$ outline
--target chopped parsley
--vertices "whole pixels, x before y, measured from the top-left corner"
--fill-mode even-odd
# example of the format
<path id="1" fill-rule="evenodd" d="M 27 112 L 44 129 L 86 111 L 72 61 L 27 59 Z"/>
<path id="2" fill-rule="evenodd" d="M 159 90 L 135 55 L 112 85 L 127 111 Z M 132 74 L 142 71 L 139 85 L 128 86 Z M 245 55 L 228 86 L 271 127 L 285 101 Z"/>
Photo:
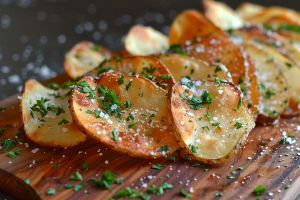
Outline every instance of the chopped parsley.
<path id="1" fill-rule="evenodd" d="M 190 108 L 194 110 L 198 110 L 203 104 L 210 104 L 212 103 L 212 99 L 211 95 L 208 91 L 204 91 L 200 98 L 194 95 L 189 99 L 187 99 L 187 103 L 190 107 Z"/>
<path id="2" fill-rule="evenodd" d="M 192 198 L 192 194 L 191 194 L 187 192 L 182 188 L 180 188 L 179 192 L 180 196 L 184 197 L 185 198 Z"/>
<path id="3" fill-rule="evenodd" d="M 300 33 L 300 26 L 296 25 L 286 24 L 264 24 L 263 27 L 268 30 L 277 31 L 288 31 L 298 33 Z"/>
<path id="4" fill-rule="evenodd" d="M 264 186 L 260 185 L 259 185 L 256 187 L 255 188 L 252 192 L 255 196 L 260 196 L 264 194 L 266 190 L 266 188 Z"/>
<path id="5" fill-rule="evenodd" d="M 236 122 L 234 126 L 236 129 L 239 129 L 243 127 L 243 124 L 240 122 Z"/>
<path id="6" fill-rule="evenodd" d="M 112 184 L 122 184 L 124 180 L 123 178 L 116 178 L 116 176 L 113 172 L 109 171 L 105 171 L 101 176 L 102 177 L 98 179 L 94 178 L 92 179 L 96 185 L 97 186 L 102 187 L 106 187 L 104 188 L 110 189 Z"/>
<path id="7" fill-rule="evenodd" d="M 217 73 L 221 71 L 222 71 L 222 69 L 220 65 L 217 65 L 214 72 Z"/>
<path id="8" fill-rule="evenodd" d="M 46 193 L 46 195 L 50 196 L 54 196 L 56 193 L 56 189 L 54 188 L 49 188 Z"/>
<path id="9" fill-rule="evenodd" d="M 82 181 L 83 179 L 83 177 L 78 171 L 76 172 L 70 176 L 70 180 L 75 181 Z"/>
<path id="10" fill-rule="evenodd" d="M 64 119 L 62 119 L 58 124 L 58 125 L 62 125 L 70 123 L 68 120 Z"/>
<path id="11" fill-rule="evenodd" d="M 132 81 L 129 81 L 129 82 L 126 86 L 125 88 L 127 92 L 128 91 L 132 84 Z"/>
<path id="12" fill-rule="evenodd" d="M 119 100 L 116 94 L 113 90 L 110 90 L 106 88 L 102 85 L 99 87 L 98 88 L 98 93 L 102 95 L 103 97 L 102 101 L 101 99 L 102 104 L 101 108 L 102 108 L 107 111 L 110 115 L 117 113 L 118 117 L 121 114 L 119 108 L 120 107 L 124 107 L 124 106 Z"/>
<path id="13" fill-rule="evenodd" d="M 201 99 L 196 96 L 193 96 L 193 97 L 187 100 L 187 104 L 189 105 L 191 109 L 196 110 L 197 110 L 201 107 L 202 103 Z"/>
<path id="14" fill-rule="evenodd" d="M 114 58 L 113 56 L 114 60 L 118 61 L 116 62 L 120 62 L 124 59 L 122 57 L 118 56 L 114 56 Z"/>
<path id="15" fill-rule="evenodd" d="M 122 75 L 118 80 L 118 84 L 121 85 L 124 83 L 124 76 Z"/>
<path id="16" fill-rule="evenodd" d="M 170 149 L 169 146 L 165 145 L 166 146 L 161 146 L 159 150 L 157 151 L 160 153 L 168 151 Z"/>
<path id="17" fill-rule="evenodd" d="M 168 52 L 171 53 L 175 53 L 183 55 L 187 55 L 187 54 L 183 49 L 180 44 L 174 44 L 170 46 Z"/>
<path id="18" fill-rule="evenodd" d="M 189 146 L 190 150 L 191 148 L 192 153 L 196 153 L 197 151 L 197 147 L 191 144 Z"/>
<path id="19" fill-rule="evenodd" d="M 78 184 L 73 187 L 73 191 L 76 192 L 84 188 L 84 185 L 82 184 Z"/>
<path id="20" fill-rule="evenodd" d="M 240 98 L 237 105 L 237 109 L 240 109 L 242 105 L 242 98 Z"/>
<path id="21" fill-rule="evenodd" d="M 165 165 L 159 164 L 153 164 L 151 168 L 154 169 L 161 170 L 164 166 Z"/>
<path id="22" fill-rule="evenodd" d="M 112 132 L 112 136 L 113 140 L 117 142 L 118 140 L 118 133 L 116 129 L 115 128 Z"/>
<path id="23" fill-rule="evenodd" d="M 154 195 L 159 196 L 163 195 L 166 190 L 169 190 L 173 188 L 173 185 L 167 183 L 163 183 L 161 186 L 157 187 L 155 185 L 149 186 L 147 188 L 147 193 L 152 194 L 156 194 Z"/>
<path id="24" fill-rule="evenodd" d="M 25 184 L 30 185 L 31 183 L 30 179 L 28 178 L 27 178 L 24 180 Z"/>
<path id="25" fill-rule="evenodd" d="M 128 123 L 128 128 L 132 128 L 140 122 L 137 120 L 133 122 L 129 124 Z"/>
<path id="26" fill-rule="evenodd" d="M 20 149 L 14 149 L 16 150 L 9 151 L 7 152 L 7 156 L 14 159 L 19 155 L 20 155 L 21 152 Z"/>
<path id="27" fill-rule="evenodd" d="M 16 146 L 16 141 L 11 139 L 5 139 L 5 140 L 1 142 L 2 151 L 7 152 Z"/>
<path id="28" fill-rule="evenodd" d="M 150 200 L 150 196 L 149 195 L 138 191 L 129 187 L 127 187 L 122 189 L 121 189 L 116 192 L 113 196 L 112 198 L 118 199 L 121 198 L 126 197 L 136 199 L 146 200 Z"/>

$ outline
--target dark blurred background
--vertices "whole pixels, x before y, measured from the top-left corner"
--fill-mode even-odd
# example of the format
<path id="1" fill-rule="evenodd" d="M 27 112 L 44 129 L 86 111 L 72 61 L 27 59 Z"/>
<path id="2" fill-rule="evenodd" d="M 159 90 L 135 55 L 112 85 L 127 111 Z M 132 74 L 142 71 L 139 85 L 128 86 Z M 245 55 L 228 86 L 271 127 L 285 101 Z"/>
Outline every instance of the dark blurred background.
<path id="1" fill-rule="evenodd" d="M 188 8 L 200 9 L 201 4 L 201 0 L 88 0 L 0 0 L 0 92 L 0 100 L 21 91 L 24 81 L 30 78 L 34 78 L 40 80 L 48 79 L 63 71 L 63 60 L 65 52 L 73 45 L 77 42 L 83 40 L 90 40 L 114 50 L 120 50 L 122 46 L 121 38 L 133 24 L 144 24 L 152 26 L 166 33 L 169 25 L 176 14 L 181 11 Z M 276 0 L 260 1 L 252 1 L 264 4 L 269 4 L 286 6 L 295 9 L 300 8 L 300 2 L 293 0 Z M 230 1 L 226 1 L 231 6 L 235 7 L 242 1 Z"/>
<path id="2" fill-rule="evenodd" d="M 201 0 L 0 0 L 0 100 L 21 91 L 24 81 L 30 78 L 35 78 L 39 80 L 45 80 L 50 78 L 63 71 L 63 61 L 65 52 L 73 45 L 77 42 L 83 40 L 90 40 L 114 50 L 120 50 L 122 47 L 122 37 L 133 24 L 143 24 L 152 26 L 165 33 L 168 31 L 168 26 L 177 13 L 188 8 L 200 9 Z M 280 5 L 300 10 L 300 2 L 296 0 L 273 0 L 263 1 L 257 0 L 250 2 L 255 2 L 266 5 Z M 226 0 L 225 2 L 234 7 L 238 6 L 242 2 L 237 0 L 233 1 Z M 5 198 L 0 192 L 0 200 Z"/>

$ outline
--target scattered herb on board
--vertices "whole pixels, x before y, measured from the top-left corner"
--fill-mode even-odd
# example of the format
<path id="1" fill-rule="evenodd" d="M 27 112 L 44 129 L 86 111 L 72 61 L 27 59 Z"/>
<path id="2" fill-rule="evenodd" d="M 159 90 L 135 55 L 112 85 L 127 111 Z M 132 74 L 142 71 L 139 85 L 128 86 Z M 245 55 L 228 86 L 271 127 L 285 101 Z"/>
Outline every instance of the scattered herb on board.
<path id="1" fill-rule="evenodd" d="M 259 185 L 255 187 L 252 193 L 256 196 L 260 196 L 264 194 L 266 190 L 266 188 L 264 186 L 260 185 Z"/>
<path id="2" fill-rule="evenodd" d="M 84 188 L 84 185 L 82 184 L 78 184 L 73 187 L 73 191 L 76 192 Z"/>
<path id="3" fill-rule="evenodd" d="M 46 195 L 50 196 L 54 196 L 56 193 L 56 189 L 54 188 L 49 188 L 46 193 Z"/>
<path id="4" fill-rule="evenodd" d="M 165 165 L 159 164 L 153 164 L 151 168 L 154 169 L 161 170 L 164 166 Z"/>
<path id="5" fill-rule="evenodd" d="M 70 180 L 75 181 L 82 181 L 83 179 L 83 177 L 78 171 L 76 172 L 70 176 Z"/>
<path id="6" fill-rule="evenodd" d="M 112 198 L 114 199 L 118 199 L 121 198 L 126 197 L 134 199 L 149 200 L 150 200 L 150 195 L 138 191 L 129 187 L 127 187 L 122 189 L 121 189 L 116 192 L 113 196 Z"/>
<path id="7" fill-rule="evenodd" d="M 104 187 L 108 189 L 110 189 L 112 184 L 122 184 L 124 180 L 123 178 L 116 178 L 116 176 L 113 172 L 109 171 L 105 171 L 101 176 L 102 177 L 98 179 L 96 178 L 91 179 L 94 181 L 95 185 L 100 187 Z"/>
<path id="8" fill-rule="evenodd" d="M 180 196 L 184 197 L 185 198 L 192 198 L 192 194 L 191 194 L 187 192 L 182 188 L 180 188 L 179 192 Z"/>
<path id="9" fill-rule="evenodd" d="M 159 196 L 163 195 L 166 190 L 169 190 L 173 188 L 173 185 L 167 183 L 163 183 L 161 186 L 157 187 L 154 185 L 148 186 L 147 189 L 147 193 L 152 194 L 156 194 L 154 195 Z"/>

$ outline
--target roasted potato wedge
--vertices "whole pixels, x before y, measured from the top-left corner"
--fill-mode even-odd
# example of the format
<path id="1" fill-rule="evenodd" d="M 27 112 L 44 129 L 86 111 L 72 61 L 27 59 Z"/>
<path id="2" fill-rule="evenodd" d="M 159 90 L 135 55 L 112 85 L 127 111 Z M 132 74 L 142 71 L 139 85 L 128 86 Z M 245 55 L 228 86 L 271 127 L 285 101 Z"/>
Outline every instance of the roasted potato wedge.
<path id="1" fill-rule="evenodd" d="M 222 64 L 218 63 L 212 66 L 208 65 L 208 63 L 201 60 L 186 56 L 178 54 L 164 54 L 166 55 L 161 55 L 159 58 L 169 70 L 172 75 L 177 82 L 181 80 L 184 77 L 188 77 L 192 79 L 193 80 L 201 80 L 205 79 L 210 80 L 217 80 L 221 81 L 232 82 L 232 78 L 230 73 L 226 67 Z"/>
<path id="2" fill-rule="evenodd" d="M 213 0 L 204 0 L 203 3 L 204 8 L 205 12 L 205 16 L 215 24 L 215 25 L 223 30 L 233 29 L 237 29 L 243 27 L 245 22 L 244 21 L 234 10 L 224 3 L 215 1 Z"/>
<path id="3" fill-rule="evenodd" d="M 91 42 L 84 41 L 77 44 L 73 47 L 72 47 L 70 51 L 65 55 L 64 68 L 66 72 L 72 79 L 76 79 L 80 77 L 89 71 L 95 68 L 105 59 L 109 59 L 111 56 L 111 52 L 106 49 L 99 46 Z"/>
<path id="4" fill-rule="evenodd" d="M 125 37 L 125 48 L 131 55 L 140 56 L 145 56 L 155 54 L 162 53 L 168 50 L 169 46 L 169 42 L 167 36 L 164 35 L 151 27 L 147 27 L 142 25 L 135 25 L 137 26 L 133 26 Z"/>
<path id="5" fill-rule="evenodd" d="M 257 43 L 252 42 L 246 42 L 242 45 L 246 51 L 252 58 L 255 64 L 257 73 L 257 77 L 260 88 L 260 95 L 259 114 L 267 118 L 276 118 L 280 116 L 288 106 L 289 94 L 287 81 L 276 61 L 269 52 L 266 51 L 263 46 Z"/>
<path id="6" fill-rule="evenodd" d="M 131 57 L 117 57 L 110 60 L 99 65 L 99 67 L 86 74 L 88 75 L 97 76 L 105 72 L 109 71 L 113 71 L 133 75 L 137 74 L 154 82 L 159 86 L 165 89 L 171 87 L 174 81 L 168 70 L 165 66 L 161 61 L 154 57 L 146 56 L 133 56 Z"/>
<path id="7" fill-rule="evenodd" d="M 90 136 L 117 151 L 127 153 L 130 155 L 145 158 L 158 158 L 173 153 L 178 147 L 176 140 L 174 136 L 175 129 L 172 124 L 172 122 L 167 92 L 158 87 L 150 81 L 141 77 L 111 73 L 103 73 L 99 78 L 90 76 L 83 77 L 80 82 L 81 84 L 73 90 L 70 101 L 73 116 L 80 128 Z"/>
<path id="8" fill-rule="evenodd" d="M 247 106 L 247 105 L 242 102 L 242 98 L 239 89 L 230 83 L 220 83 L 201 81 L 191 81 L 187 79 L 183 79 L 180 83 L 176 83 L 173 88 L 171 96 L 171 110 L 177 130 L 176 136 L 180 142 L 180 146 L 186 149 L 189 154 L 191 154 L 193 159 L 208 163 L 216 164 L 222 162 L 245 139 L 250 131 L 254 128 L 255 124 L 254 118 Z"/>
<path id="9" fill-rule="evenodd" d="M 81 132 L 74 123 L 71 116 L 68 106 L 68 100 L 69 96 L 67 94 L 70 90 L 61 90 L 57 91 L 49 89 L 45 87 L 38 82 L 34 80 L 28 80 L 25 85 L 24 91 L 21 102 L 22 118 L 23 123 L 25 132 L 28 138 L 34 142 L 41 145 L 51 147 L 67 147 L 74 146 L 86 140 L 86 135 Z"/>
<path id="10" fill-rule="evenodd" d="M 195 10 L 187 10 L 178 15 L 173 22 L 170 28 L 169 35 L 169 40 L 171 45 L 174 44 L 186 44 L 187 41 L 191 41 L 199 37 L 214 33 L 215 34 L 219 34 L 223 35 L 224 34 L 222 30 L 218 28 L 206 19 L 202 14 Z"/>

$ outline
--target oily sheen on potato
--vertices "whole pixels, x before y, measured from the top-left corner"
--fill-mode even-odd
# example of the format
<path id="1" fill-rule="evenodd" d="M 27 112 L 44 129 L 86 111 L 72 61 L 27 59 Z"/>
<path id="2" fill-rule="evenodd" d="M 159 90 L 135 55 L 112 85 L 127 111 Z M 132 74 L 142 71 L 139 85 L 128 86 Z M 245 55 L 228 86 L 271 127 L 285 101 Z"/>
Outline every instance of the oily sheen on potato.
<path id="1" fill-rule="evenodd" d="M 70 102 L 73 116 L 80 128 L 90 136 L 117 151 L 127 153 L 130 155 L 145 158 L 157 158 L 168 155 L 177 150 L 178 146 L 174 136 L 175 131 L 173 125 L 166 91 L 158 87 L 149 80 L 136 76 L 124 75 L 113 73 L 105 73 L 98 77 L 87 76 L 82 79 L 72 93 Z"/>
<path id="2" fill-rule="evenodd" d="M 205 61 L 212 65 L 217 62 L 225 65 L 231 74 L 234 84 L 239 85 L 243 92 L 246 100 L 253 113 L 257 113 L 259 101 L 259 92 L 255 72 L 255 68 L 248 55 L 232 42 L 229 36 L 224 32 L 213 24 L 197 11 L 189 10 L 178 15 L 175 19 L 170 28 L 169 36 L 171 44 L 181 44 L 184 53 L 190 57 L 194 57 Z"/>
<path id="3" fill-rule="evenodd" d="M 180 81 L 183 77 L 188 77 L 194 80 L 201 80 L 203 79 L 214 80 L 216 79 L 229 82 L 232 82 L 232 78 L 230 73 L 227 68 L 223 64 L 219 63 L 215 63 L 214 65 L 210 65 L 206 62 L 202 60 L 186 56 L 187 55 L 175 54 L 164 54 L 166 55 L 161 55 L 159 58 L 164 64 L 168 69 L 176 81 Z"/>
<path id="4" fill-rule="evenodd" d="M 50 147 L 65 147 L 74 146 L 86 140 L 86 135 L 81 132 L 74 123 L 71 116 L 68 106 L 68 94 L 69 90 L 60 90 L 58 91 L 46 88 L 38 82 L 34 80 L 28 80 L 25 85 L 24 93 L 23 93 L 21 102 L 22 116 L 22 120 L 24 125 L 24 129 L 26 134 L 29 139 L 38 144 Z"/>
<path id="5" fill-rule="evenodd" d="M 260 86 L 260 95 L 259 114 L 269 118 L 275 118 L 279 116 L 288 107 L 289 95 L 289 89 L 287 81 L 281 69 L 278 65 L 277 60 L 272 57 L 266 50 L 265 52 L 265 47 L 257 43 L 252 42 L 245 42 L 243 46 L 247 52 L 252 58 L 255 64 L 256 68 L 258 81 Z"/>
<path id="6" fill-rule="evenodd" d="M 72 47 L 70 51 L 65 55 L 64 68 L 66 72 L 71 78 L 75 79 L 80 77 L 89 71 L 93 69 L 99 65 L 104 59 L 107 59 L 111 57 L 111 52 L 91 42 L 83 41 L 84 42 L 80 42 L 73 47 Z"/>
<path id="7" fill-rule="evenodd" d="M 180 146 L 186 150 L 190 155 L 191 153 L 193 159 L 208 163 L 220 163 L 246 138 L 248 134 L 255 126 L 255 120 L 245 104 L 243 103 L 240 91 L 230 83 L 226 83 L 199 81 L 191 81 L 188 79 L 183 79 L 180 83 L 176 83 L 173 88 L 171 96 L 171 109 L 175 124 L 177 128 L 177 136 Z"/>
<path id="8" fill-rule="evenodd" d="M 161 61 L 154 57 L 148 56 L 131 56 L 127 57 L 116 57 L 106 62 L 101 63 L 98 68 L 94 69 L 86 75 L 98 76 L 105 72 L 113 71 L 133 75 L 139 75 L 154 82 L 158 86 L 166 89 L 172 86 L 173 82 L 173 77 L 171 76 L 169 71 Z"/>

